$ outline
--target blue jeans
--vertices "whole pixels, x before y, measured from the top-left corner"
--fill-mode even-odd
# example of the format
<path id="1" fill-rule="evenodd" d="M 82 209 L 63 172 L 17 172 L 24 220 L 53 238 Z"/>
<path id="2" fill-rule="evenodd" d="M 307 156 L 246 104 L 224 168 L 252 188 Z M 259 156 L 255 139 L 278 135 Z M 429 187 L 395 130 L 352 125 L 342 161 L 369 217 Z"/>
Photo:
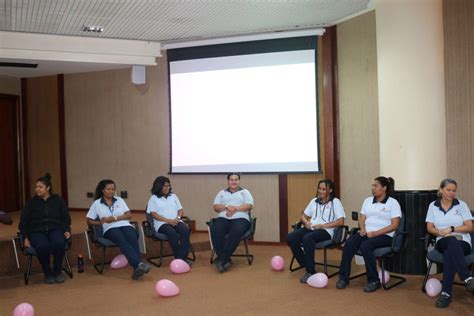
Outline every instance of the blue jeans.
<path id="1" fill-rule="evenodd" d="M 367 275 L 367 283 L 380 282 L 376 268 L 376 258 L 374 254 L 375 249 L 383 247 L 390 247 L 392 242 L 392 237 L 386 235 L 369 238 L 366 235 L 362 236 L 358 233 L 353 235 L 345 242 L 340 267 L 340 279 L 348 283 L 350 275 L 352 258 L 359 249 L 362 252 L 365 264 Z"/>
<path id="2" fill-rule="evenodd" d="M 219 218 L 215 218 L 211 229 L 211 236 L 214 249 L 217 255 L 217 259 L 223 263 L 228 262 L 231 256 L 234 252 L 238 246 L 244 234 L 249 230 L 250 226 L 250 222 L 246 219 L 242 218 L 230 220 L 225 218 Z"/>
<path id="3" fill-rule="evenodd" d="M 188 256 L 189 250 L 189 245 L 190 243 L 189 238 L 190 234 L 188 228 L 184 223 L 180 222 L 175 226 L 167 224 L 160 226 L 158 233 L 165 234 L 168 238 L 169 243 L 172 249 L 174 257 L 177 259 L 181 259 L 186 261 Z"/>
<path id="4" fill-rule="evenodd" d="M 471 252 L 471 247 L 466 241 L 458 240 L 454 236 L 446 237 L 439 240 L 436 244 L 436 249 L 443 254 L 443 274 L 442 291 L 452 295 L 452 288 L 456 271 L 462 280 L 464 280 L 471 276 L 471 271 L 465 266 L 464 256 Z"/>
<path id="5" fill-rule="evenodd" d="M 106 231 L 104 237 L 112 241 L 118 245 L 121 251 L 125 256 L 132 267 L 136 268 L 141 261 L 141 256 L 138 243 L 138 238 L 136 230 L 130 226 L 124 226 L 120 227 L 112 228 Z"/>
<path id="6" fill-rule="evenodd" d="M 315 247 L 316 243 L 331 239 L 330 235 L 325 229 L 310 230 L 304 227 L 291 232 L 288 236 L 287 239 L 288 244 L 292 251 L 293 255 L 298 262 L 300 266 L 305 267 L 307 272 L 311 274 L 316 274 L 314 256 Z M 301 247 L 303 243 L 304 252 Z"/>
<path id="7" fill-rule="evenodd" d="M 57 275 L 61 273 L 63 260 L 65 254 L 66 240 L 63 229 L 56 229 L 46 232 L 48 233 L 31 233 L 28 237 L 32 247 L 36 250 L 37 256 L 40 263 L 45 276 Z M 51 270 L 50 261 L 50 257 L 52 253 L 54 259 L 53 270 Z"/>

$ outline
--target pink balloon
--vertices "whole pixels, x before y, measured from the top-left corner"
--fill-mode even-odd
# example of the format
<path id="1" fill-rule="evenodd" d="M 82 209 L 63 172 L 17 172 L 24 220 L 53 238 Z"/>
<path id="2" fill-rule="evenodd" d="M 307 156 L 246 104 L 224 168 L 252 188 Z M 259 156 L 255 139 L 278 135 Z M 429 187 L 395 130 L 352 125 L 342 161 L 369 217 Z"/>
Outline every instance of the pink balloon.
<path id="1" fill-rule="evenodd" d="M 113 258 L 112 262 L 111 263 L 111 268 L 114 269 L 118 269 L 126 267 L 128 265 L 128 261 L 126 257 L 122 254 L 120 254 Z"/>
<path id="2" fill-rule="evenodd" d="M 176 284 L 171 281 L 167 279 L 162 279 L 156 283 L 155 289 L 157 293 L 161 296 L 166 297 L 171 297 L 176 295 L 179 294 L 179 289 Z"/>
<path id="3" fill-rule="evenodd" d="M 13 312 L 13 316 L 34 316 L 34 309 L 32 305 L 28 303 L 22 303 L 18 305 L 17 305 L 14 310 Z"/>
<path id="4" fill-rule="evenodd" d="M 435 297 L 440 294 L 442 289 L 442 285 L 440 281 L 438 279 L 434 278 L 430 278 L 427 282 L 425 287 L 427 295 L 431 297 Z"/>
<path id="5" fill-rule="evenodd" d="M 378 276 L 380 280 L 381 283 L 384 284 L 388 284 L 389 280 L 390 280 L 390 276 L 389 272 L 385 270 L 384 273 L 385 283 L 382 282 L 382 270 L 379 270 L 378 272 Z"/>
<path id="6" fill-rule="evenodd" d="M 271 265 L 274 270 L 278 271 L 282 271 L 284 268 L 284 259 L 280 256 L 274 256 L 271 260 Z"/>
<path id="7" fill-rule="evenodd" d="M 170 269 L 173 273 L 178 274 L 185 273 L 190 271 L 190 267 L 188 263 L 181 259 L 175 259 L 171 261 L 170 265 Z"/>
<path id="8" fill-rule="evenodd" d="M 313 287 L 320 288 L 326 287 L 328 282 L 328 278 L 326 274 L 322 273 L 316 273 L 308 278 L 307 283 L 309 285 Z"/>

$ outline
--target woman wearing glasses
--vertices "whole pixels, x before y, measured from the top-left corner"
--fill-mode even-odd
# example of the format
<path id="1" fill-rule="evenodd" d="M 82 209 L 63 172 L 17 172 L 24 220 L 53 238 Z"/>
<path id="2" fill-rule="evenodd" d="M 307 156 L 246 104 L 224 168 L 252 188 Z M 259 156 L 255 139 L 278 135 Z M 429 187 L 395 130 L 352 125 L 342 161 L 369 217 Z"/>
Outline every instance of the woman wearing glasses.
<path id="1" fill-rule="evenodd" d="M 288 235 L 287 240 L 289 246 L 295 258 L 301 267 L 305 267 L 306 272 L 300 280 L 301 283 L 306 283 L 309 277 L 316 273 L 315 267 L 314 256 L 315 244 L 323 241 L 330 240 L 333 236 L 335 227 L 344 225 L 345 213 L 341 201 L 335 197 L 335 185 L 330 179 L 319 180 L 317 197 L 313 198 L 309 203 L 303 213 L 301 219 L 303 227 L 292 232 Z M 300 247 L 303 243 L 303 249 Z"/>
<path id="2" fill-rule="evenodd" d="M 183 215 L 183 209 L 177 196 L 173 194 L 169 178 L 162 176 L 158 176 L 154 182 L 151 191 L 152 195 L 149 200 L 147 206 L 147 211 L 153 218 L 154 228 L 156 232 L 166 235 L 173 252 L 174 257 L 177 259 L 182 259 L 190 264 L 192 262 L 186 258 L 188 258 L 189 248 L 190 243 L 189 239 L 190 237 L 189 228 L 182 222 L 181 218 Z"/>
<path id="3" fill-rule="evenodd" d="M 141 256 L 138 243 L 138 238 L 137 233 L 133 226 L 129 221 L 132 217 L 131 213 L 127 205 L 123 199 L 119 197 L 115 197 L 115 183 L 111 180 L 103 180 L 98 183 L 95 192 L 95 199 L 86 216 L 89 225 L 102 225 L 105 238 L 110 240 L 117 244 L 129 263 L 134 268 L 132 279 L 136 280 L 150 271 L 151 266 L 141 261 Z"/>

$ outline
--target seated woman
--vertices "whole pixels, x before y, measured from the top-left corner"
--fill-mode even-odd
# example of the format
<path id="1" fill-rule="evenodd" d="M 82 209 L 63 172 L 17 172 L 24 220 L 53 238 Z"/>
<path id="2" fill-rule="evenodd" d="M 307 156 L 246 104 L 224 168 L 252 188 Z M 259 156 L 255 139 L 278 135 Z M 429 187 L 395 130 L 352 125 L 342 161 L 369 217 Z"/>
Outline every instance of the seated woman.
<path id="1" fill-rule="evenodd" d="M 89 225 L 102 225 L 105 238 L 109 239 L 118 245 L 122 253 L 127 258 L 128 262 L 134 269 L 132 276 L 134 280 L 138 279 L 146 273 L 150 272 L 151 266 L 141 261 L 141 256 L 138 243 L 138 237 L 136 231 L 133 226 L 129 221 L 132 217 L 128 207 L 123 199 L 119 197 L 115 197 L 115 183 L 111 180 L 103 180 L 98 183 L 95 192 L 95 199 L 87 214 L 87 221 Z"/>
<path id="2" fill-rule="evenodd" d="M 334 228 L 340 226 L 344 225 L 345 213 L 341 201 L 335 197 L 335 185 L 330 179 L 319 180 L 317 197 L 312 199 L 307 206 L 303 213 L 301 220 L 304 226 L 290 233 L 287 238 L 287 241 L 295 258 L 298 262 L 300 266 L 305 267 L 306 272 L 300 280 L 301 283 L 306 283 L 309 277 L 316 273 L 315 267 L 314 256 L 315 244 L 332 238 L 334 234 Z M 301 247 L 302 242 L 303 243 L 304 252 Z"/>
<path id="3" fill-rule="evenodd" d="M 22 212 L 19 227 L 20 232 L 24 239 L 24 248 L 32 247 L 36 250 L 37 256 L 44 273 L 44 282 L 48 284 L 59 283 L 63 283 L 65 279 L 62 273 L 62 265 L 65 253 L 66 243 L 66 239 L 70 239 L 71 221 L 68 209 L 65 202 L 59 195 L 52 193 L 51 175 L 48 173 L 38 179 L 35 186 L 35 196 L 27 202 Z M 53 256 L 53 269 L 51 269 L 50 262 L 51 253 Z"/>
<path id="4" fill-rule="evenodd" d="M 174 257 L 177 259 L 181 259 L 189 263 L 192 263 L 188 259 L 189 247 L 190 243 L 189 238 L 190 237 L 189 228 L 180 220 L 183 215 L 183 209 L 177 196 L 173 194 L 169 178 L 162 176 L 155 178 L 151 191 L 152 195 L 149 200 L 147 206 L 147 213 L 151 214 L 156 232 L 166 235 L 173 252 Z"/>
<path id="5" fill-rule="evenodd" d="M 229 269 L 231 265 L 230 257 L 238 246 L 242 237 L 250 229 L 250 223 L 249 212 L 252 208 L 254 203 L 252 195 L 247 189 L 240 187 L 240 174 L 231 173 L 227 175 L 228 187 L 217 194 L 214 201 L 214 211 L 219 214 L 212 225 L 211 234 L 212 242 L 217 258 L 214 263 L 218 271 L 222 273 Z"/>
<path id="6" fill-rule="evenodd" d="M 344 246 L 339 276 L 339 280 L 335 286 L 339 289 L 344 289 L 349 283 L 352 258 L 359 249 L 362 252 L 365 264 L 368 284 L 363 288 L 364 292 L 369 293 L 378 290 L 381 286 L 376 267 L 376 258 L 374 255 L 374 249 L 384 247 L 390 247 L 395 230 L 398 228 L 402 215 L 400 205 L 394 198 L 390 197 L 394 187 L 394 182 L 392 178 L 380 177 L 376 177 L 372 185 L 372 191 L 373 197 L 365 198 L 359 217 L 359 226 L 360 230 L 346 241 Z"/>
<path id="7" fill-rule="evenodd" d="M 438 251 L 443 254 L 443 274 L 442 291 L 436 302 L 436 307 L 443 308 L 448 307 L 451 301 L 452 287 L 456 271 L 464 282 L 469 292 L 474 292 L 474 280 L 469 269 L 465 265 L 464 256 L 471 252 L 471 246 L 472 216 L 466 203 L 456 198 L 457 182 L 452 179 L 445 179 L 441 182 L 438 194 L 439 198 L 430 204 L 428 210 L 426 218 L 428 232 L 437 237 L 435 246 Z"/>

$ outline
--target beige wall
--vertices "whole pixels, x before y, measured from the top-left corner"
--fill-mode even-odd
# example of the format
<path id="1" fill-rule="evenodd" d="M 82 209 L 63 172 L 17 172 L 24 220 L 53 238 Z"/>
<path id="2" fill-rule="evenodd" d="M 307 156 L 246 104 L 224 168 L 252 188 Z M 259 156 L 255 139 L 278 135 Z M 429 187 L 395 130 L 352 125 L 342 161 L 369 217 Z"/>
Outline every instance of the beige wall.
<path id="1" fill-rule="evenodd" d="M 27 96 L 27 114 L 28 166 L 28 171 L 30 187 L 30 195 L 34 195 L 34 185 L 37 178 L 41 176 L 46 172 L 50 172 L 52 176 L 52 183 L 54 192 L 61 194 L 59 134 L 58 99 L 58 93 L 57 76 L 49 76 L 47 77 L 31 78 L 26 80 Z"/>
<path id="2" fill-rule="evenodd" d="M 473 210 L 474 206 L 474 87 L 474 1 L 470 0 L 443 1 L 444 25 L 445 64 L 446 82 L 446 130 L 447 144 L 446 148 L 447 162 L 447 175 L 459 181 L 458 194 L 461 199 L 465 200 Z"/>
<path id="3" fill-rule="evenodd" d="M 377 60 L 375 15 L 373 11 L 337 25 L 338 68 L 339 100 L 339 127 L 340 175 L 341 197 L 347 216 L 347 224 L 353 224 L 350 219 L 351 211 L 359 211 L 364 198 L 370 195 L 370 185 L 372 181 L 380 172 L 379 143 L 379 131 L 377 81 Z"/>
<path id="4" fill-rule="evenodd" d="M 128 190 L 128 197 L 126 201 L 131 209 L 144 209 L 150 195 L 149 191 L 155 176 L 166 175 L 169 170 L 169 117 L 167 69 L 166 58 L 159 58 L 157 67 L 147 67 L 147 83 L 143 86 L 136 86 L 130 83 L 130 70 L 121 70 L 65 75 L 65 100 L 66 150 L 68 174 L 69 206 L 73 208 L 88 208 L 93 200 L 86 198 L 86 191 L 93 191 L 98 181 L 104 178 L 111 178 L 116 181 L 118 190 Z M 206 230 L 205 222 L 213 215 L 212 206 L 213 200 L 218 191 L 226 186 L 225 175 L 171 175 L 171 179 L 174 191 L 179 197 L 187 215 L 196 220 L 197 229 Z M 241 183 L 251 191 L 255 199 L 253 215 L 257 217 L 258 228 L 255 237 L 256 241 L 279 241 L 278 175 L 243 175 Z"/>
<path id="5" fill-rule="evenodd" d="M 10 77 L 4 76 L 0 76 L 0 94 L 7 94 L 20 96 L 21 94 L 21 80 L 17 78 Z"/>

